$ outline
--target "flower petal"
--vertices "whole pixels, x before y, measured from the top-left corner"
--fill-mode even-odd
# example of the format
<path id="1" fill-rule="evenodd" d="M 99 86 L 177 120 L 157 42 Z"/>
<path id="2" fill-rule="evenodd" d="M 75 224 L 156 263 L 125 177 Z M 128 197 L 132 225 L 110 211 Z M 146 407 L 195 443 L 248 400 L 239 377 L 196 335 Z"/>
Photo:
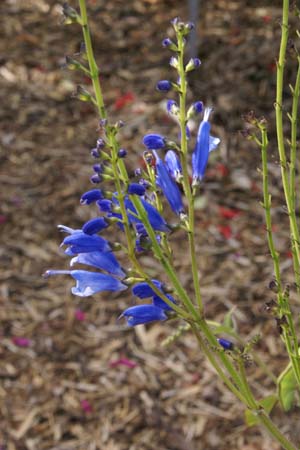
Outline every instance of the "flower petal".
<path id="1" fill-rule="evenodd" d="M 129 326 L 133 326 L 147 323 L 152 322 L 158 320 L 166 320 L 167 317 L 164 311 L 160 308 L 154 305 L 138 305 L 126 309 L 119 318 L 125 317 Z"/>
<path id="2" fill-rule="evenodd" d="M 99 269 L 104 270 L 112 274 L 124 278 L 125 274 L 121 268 L 115 256 L 112 252 L 92 252 L 88 253 L 80 253 L 70 261 L 70 265 L 72 266 L 77 263 L 82 264 L 88 265 Z"/>

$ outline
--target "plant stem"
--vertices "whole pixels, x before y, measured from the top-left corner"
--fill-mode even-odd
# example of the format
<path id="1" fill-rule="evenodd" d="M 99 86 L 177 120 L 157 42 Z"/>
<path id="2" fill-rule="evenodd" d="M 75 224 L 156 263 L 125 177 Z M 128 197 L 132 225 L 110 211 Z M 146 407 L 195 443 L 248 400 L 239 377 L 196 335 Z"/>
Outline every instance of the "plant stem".
<path id="1" fill-rule="evenodd" d="M 188 171 L 188 164 L 187 155 L 188 151 L 186 125 L 187 127 L 186 114 L 186 88 L 187 86 L 184 62 L 184 37 L 179 33 L 178 36 L 178 59 L 180 83 L 179 104 L 180 114 L 179 121 L 180 119 L 181 141 L 181 159 L 183 174 L 183 185 L 188 204 L 188 231 L 189 247 L 193 280 L 195 295 L 200 315 L 202 315 L 203 309 L 203 304 L 201 295 L 196 253 L 194 221 L 195 221 L 194 200 L 191 189 Z"/>
<path id="2" fill-rule="evenodd" d="M 82 24 L 82 28 L 87 56 L 89 65 L 91 80 L 92 78 L 93 87 L 95 94 L 98 111 L 100 119 L 105 119 L 107 116 L 105 108 L 104 103 L 101 87 L 99 79 L 99 70 L 95 60 L 94 55 L 89 27 L 85 0 L 79 0 L 79 4 L 81 16 Z"/>

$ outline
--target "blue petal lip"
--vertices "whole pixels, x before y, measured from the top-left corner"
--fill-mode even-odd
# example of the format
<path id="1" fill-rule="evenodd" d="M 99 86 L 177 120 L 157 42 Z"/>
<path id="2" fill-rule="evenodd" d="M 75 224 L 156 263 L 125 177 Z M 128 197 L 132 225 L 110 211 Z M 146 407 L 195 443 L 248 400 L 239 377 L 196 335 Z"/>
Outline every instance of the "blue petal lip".
<path id="1" fill-rule="evenodd" d="M 127 286 L 125 285 L 119 280 L 109 275 L 99 273 L 95 272 L 91 272 L 83 270 L 74 270 L 70 271 L 60 270 L 50 270 L 46 272 L 45 276 L 49 276 L 63 274 L 67 274 L 72 276 L 76 281 L 76 286 L 72 288 L 72 294 L 82 297 L 87 297 L 99 292 L 106 291 L 121 291 L 127 289 Z"/>
<path id="2" fill-rule="evenodd" d="M 147 323 L 159 320 L 161 321 L 167 319 L 167 316 L 164 311 L 160 308 L 154 305 L 138 305 L 126 309 L 119 318 L 125 317 L 129 326 L 133 326 Z"/>
<path id="3" fill-rule="evenodd" d="M 112 274 L 119 277 L 124 278 L 125 274 L 121 268 L 115 256 L 112 252 L 91 252 L 89 253 L 80 253 L 75 257 L 71 259 L 70 264 L 71 268 L 75 264 L 80 263 L 78 264 L 83 264 L 97 268 L 103 270 Z"/>
<path id="4" fill-rule="evenodd" d="M 95 235 L 90 236 L 82 232 L 83 233 L 75 233 L 71 235 L 66 237 L 63 241 L 62 245 L 70 246 L 71 250 L 73 254 L 78 253 L 84 253 L 96 251 L 110 251 L 111 249 L 107 241 L 103 238 L 99 236 Z"/>
<path id="5" fill-rule="evenodd" d="M 170 232 L 170 228 L 155 207 L 150 204 L 143 199 L 141 199 L 142 204 L 144 208 L 147 213 L 148 219 L 151 226 L 155 231 Z M 129 198 L 125 198 L 125 206 L 127 211 L 128 217 L 131 223 L 141 223 L 141 219 L 139 218 L 136 210 L 133 204 Z"/>
<path id="6" fill-rule="evenodd" d="M 83 225 L 82 230 L 85 234 L 92 235 L 99 232 L 104 229 L 108 227 L 108 224 L 103 217 L 99 217 L 90 220 Z"/>
<path id="7" fill-rule="evenodd" d="M 133 285 L 132 292 L 133 294 L 141 299 L 143 299 L 155 296 L 156 294 L 147 282 L 140 282 L 142 283 L 137 283 L 134 287 Z M 151 281 L 158 289 L 162 291 L 163 285 L 161 282 L 155 279 L 152 279 Z"/>
<path id="8" fill-rule="evenodd" d="M 103 199 L 103 195 L 101 190 L 99 189 L 93 189 L 89 191 L 88 191 L 82 195 L 81 200 L 80 198 L 80 203 L 88 205 L 98 200 L 99 200 Z"/>

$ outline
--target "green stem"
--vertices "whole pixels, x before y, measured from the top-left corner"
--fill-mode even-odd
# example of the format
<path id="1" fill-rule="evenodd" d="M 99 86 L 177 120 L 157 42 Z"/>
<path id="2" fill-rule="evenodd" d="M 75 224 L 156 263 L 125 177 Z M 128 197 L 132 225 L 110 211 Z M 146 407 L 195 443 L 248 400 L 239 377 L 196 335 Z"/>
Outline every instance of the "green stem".
<path id="1" fill-rule="evenodd" d="M 179 116 L 181 135 L 181 161 L 183 173 L 183 186 L 188 205 L 188 233 L 189 247 L 193 280 L 195 295 L 200 315 L 203 313 L 203 307 L 197 263 L 195 239 L 194 218 L 195 220 L 194 203 L 194 198 L 191 190 L 188 169 L 188 160 L 187 162 L 188 151 L 186 129 L 187 122 L 186 119 L 186 90 L 187 86 L 184 62 L 184 37 L 179 33 L 178 38 L 178 68 L 180 79 L 180 91 L 179 98 L 180 102 L 179 106 L 180 112 L 180 118 Z"/>
<path id="2" fill-rule="evenodd" d="M 105 119 L 107 116 L 105 108 L 104 103 L 101 87 L 99 79 L 99 70 L 94 57 L 90 32 L 88 24 L 88 20 L 85 0 L 79 0 L 79 4 L 81 16 L 82 24 L 82 28 L 87 56 L 89 65 L 91 80 L 92 78 L 93 87 L 95 94 L 98 111 L 99 115 L 101 119 Z"/>

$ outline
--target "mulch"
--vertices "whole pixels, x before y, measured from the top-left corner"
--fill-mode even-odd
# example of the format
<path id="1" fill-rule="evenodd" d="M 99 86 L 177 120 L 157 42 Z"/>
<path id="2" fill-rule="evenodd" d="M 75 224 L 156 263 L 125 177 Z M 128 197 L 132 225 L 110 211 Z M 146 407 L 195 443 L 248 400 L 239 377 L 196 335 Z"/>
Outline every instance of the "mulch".
<path id="1" fill-rule="evenodd" d="M 280 450 L 261 429 L 245 427 L 243 409 L 227 391 L 199 350 L 191 334 L 187 332 L 169 346 L 160 345 L 174 330 L 173 322 L 129 329 L 117 319 L 121 312 L 135 301 L 128 295 L 108 295 L 83 299 L 71 296 L 72 281 L 66 278 L 42 279 L 42 273 L 49 268 L 67 268 L 68 260 L 59 247 L 61 236 L 56 227 L 59 223 L 76 228 L 95 215 L 95 209 L 79 205 L 80 195 L 89 189 L 92 160 L 89 153 L 97 138 L 97 118 L 90 104 L 77 101 L 72 95 L 78 83 L 86 83 L 79 74 L 64 70 L 64 57 L 79 52 L 81 37 L 77 27 L 62 27 L 60 3 L 53 0 L 5 0 L 0 3 L 0 88 L 1 92 L 0 209 L 1 244 L 0 251 L 0 380 L 0 450 L 229 450 Z M 291 282 L 291 255 L 288 240 L 287 218 L 283 205 L 272 122 L 275 80 L 275 60 L 280 32 L 280 1 L 230 1 L 201 2 L 196 38 L 203 67 L 190 78 L 190 100 L 199 99 L 214 106 L 213 133 L 222 139 L 221 147 L 211 158 L 204 186 L 197 202 L 197 246 L 204 298 L 209 318 L 221 321 L 233 307 L 238 328 L 245 342 L 258 334 L 262 336 L 254 349 L 277 376 L 287 363 L 275 322 L 264 310 L 264 304 L 274 296 L 267 286 L 272 279 L 272 263 L 268 252 L 261 200 L 260 154 L 253 144 L 238 133 L 245 126 L 241 117 L 251 109 L 270 120 L 270 167 L 275 239 L 282 258 L 284 281 Z M 162 96 L 155 89 L 155 81 L 169 77 L 168 52 L 161 48 L 161 41 L 171 30 L 170 19 L 176 16 L 188 17 L 187 2 L 168 0 L 89 1 L 93 37 L 109 113 L 114 120 L 123 119 L 127 123 L 121 134 L 122 146 L 128 150 L 127 162 L 132 171 L 141 163 L 142 137 L 147 130 L 175 137 L 179 131 L 166 115 Z M 184 285 L 189 289 L 192 278 L 180 235 L 173 237 L 175 266 Z M 276 388 L 255 363 L 247 369 L 258 398 L 271 393 Z M 283 430 L 299 443 L 298 409 L 284 415 L 277 407 L 273 415 Z M 161 275 L 149 254 L 140 258 L 153 276 Z M 289 73 L 292 78 L 293 61 L 291 57 Z"/>

